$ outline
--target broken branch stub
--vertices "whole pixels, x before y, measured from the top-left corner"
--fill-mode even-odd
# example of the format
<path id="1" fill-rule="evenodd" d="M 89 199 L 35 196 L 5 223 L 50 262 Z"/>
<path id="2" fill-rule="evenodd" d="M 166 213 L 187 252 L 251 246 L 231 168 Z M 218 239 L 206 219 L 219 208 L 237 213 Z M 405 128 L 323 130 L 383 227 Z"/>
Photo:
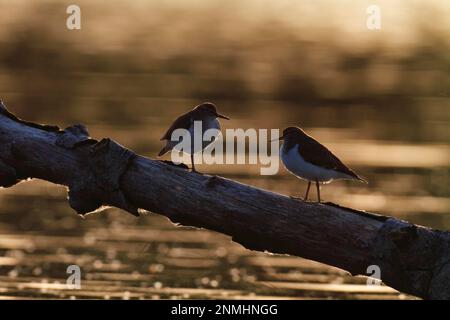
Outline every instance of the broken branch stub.
<path id="1" fill-rule="evenodd" d="M 122 176 L 131 162 L 135 157 L 135 153 L 108 139 L 102 139 L 101 141 L 91 146 L 88 158 L 88 175 L 74 181 L 69 188 L 69 202 L 72 208 L 76 210 L 79 214 L 86 214 L 96 210 L 102 206 L 107 205 L 120 208 L 136 216 L 139 216 L 138 209 L 128 201 L 121 189 L 121 180 Z"/>

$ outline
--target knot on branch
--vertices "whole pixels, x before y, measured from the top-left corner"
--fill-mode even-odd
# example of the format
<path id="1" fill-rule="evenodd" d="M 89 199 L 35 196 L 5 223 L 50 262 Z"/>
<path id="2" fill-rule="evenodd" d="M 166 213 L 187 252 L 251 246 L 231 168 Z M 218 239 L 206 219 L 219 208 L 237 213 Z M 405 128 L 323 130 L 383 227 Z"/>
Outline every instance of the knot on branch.
<path id="1" fill-rule="evenodd" d="M 69 203 L 72 208 L 82 215 L 95 211 L 103 206 L 112 206 L 120 208 L 138 217 L 138 209 L 127 200 L 121 189 L 121 179 L 128 167 L 130 163 L 135 157 L 135 153 L 127 149 L 115 142 L 109 139 L 104 139 L 91 147 L 88 157 L 88 171 L 87 175 L 79 178 L 69 188 Z"/>
<path id="2" fill-rule="evenodd" d="M 91 141 L 92 143 L 96 143 L 96 140 L 90 139 L 88 131 L 85 126 L 81 124 L 79 124 L 68 127 L 57 136 L 56 143 L 57 145 L 68 149 L 71 149 L 87 141 Z"/>
<path id="3" fill-rule="evenodd" d="M 1 161 L 0 162 L 0 187 L 10 187 L 14 185 L 20 181 L 20 180 L 17 175 L 15 168 L 8 165 Z"/>
<path id="4" fill-rule="evenodd" d="M 381 227 L 375 240 L 373 256 L 377 260 L 389 260 L 393 259 L 398 260 L 398 250 L 408 245 L 408 243 L 416 237 L 416 226 L 404 221 L 393 219 L 387 219 Z"/>
<path id="5" fill-rule="evenodd" d="M 404 221 L 391 218 L 386 220 L 380 229 L 374 243 L 372 255 L 373 259 L 373 263 L 380 267 L 382 279 L 388 281 L 390 285 L 400 290 L 405 290 L 409 287 L 409 292 L 420 296 L 427 291 L 427 287 L 431 276 L 431 267 L 428 263 L 433 260 L 431 250 L 433 241 L 427 242 L 428 250 L 424 252 L 423 244 L 418 244 L 415 240 L 421 232 L 423 238 L 427 238 L 427 230 L 420 230 L 414 225 Z M 420 258 L 416 255 L 424 255 Z"/>

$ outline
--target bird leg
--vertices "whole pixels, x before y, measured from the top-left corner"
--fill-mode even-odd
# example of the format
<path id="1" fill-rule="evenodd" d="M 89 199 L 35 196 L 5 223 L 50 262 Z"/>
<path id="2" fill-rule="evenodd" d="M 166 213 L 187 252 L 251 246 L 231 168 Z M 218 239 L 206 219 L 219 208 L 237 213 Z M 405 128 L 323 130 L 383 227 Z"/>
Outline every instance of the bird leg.
<path id="1" fill-rule="evenodd" d="M 195 168 L 194 161 L 194 155 L 192 152 L 191 157 L 191 163 L 192 167 L 191 171 L 193 172 L 197 172 Z"/>
<path id="2" fill-rule="evenodd" d="M 316 181 L 317 195 L 318 199 L 318 203 L 322 202 L 321 201 L 320 194 L 320 187 L 319 182 L 317 179 Z"/>
<path id="3" fill-rule="evenodd" d="M 311 184 L 311 181 L 308 181 L 308 185 L 307 187 L 305 196 L 303 200 L 306 201 L 307 201 L 310 188 Z"/>

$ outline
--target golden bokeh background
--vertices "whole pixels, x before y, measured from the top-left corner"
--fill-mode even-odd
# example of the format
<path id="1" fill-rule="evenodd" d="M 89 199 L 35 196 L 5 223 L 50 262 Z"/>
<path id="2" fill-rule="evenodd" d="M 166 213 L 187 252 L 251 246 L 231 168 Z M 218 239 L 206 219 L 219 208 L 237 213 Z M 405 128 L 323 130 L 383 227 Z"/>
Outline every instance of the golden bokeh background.
<path id="1" fill-rule="evenodd" d="M 161 146 L 159 138 L 175 117 L 203 101 L 212 101 L 233 120 L 222 123 L 227 128 L 281 128 L 297 124 L 328 146 L 345 162 L 370 181 L 368 186 L 350 182 L 337 182 L 324 187 L 323 198 L 348 206 L 395 216 L 420 224 L 445 230 L 450 229 L 450 8 L 448 1 L 375 1 L 381 10 L 381 30 L 369 30 L 366 26 L 368 1 L 250 1 L 191 0 L 187 1 L 75 1 L 81 8 L 81 30 L 67 30 L 66 23 L 68 1 L 16 1 L 0 1 L 0 97 L 12 112 L 28 120 L 65 126 L 84 122 L 94 138 L 110 137 L 143 155 L 155 157 Z M 162 217 L 151 215 L 135 220 L 115 208 L 81 221 L 67 205 L 64 189 L 38 180 L 0 190 L 0 297 L 81 298 L 249 298 L 270 297 L 295 298 L 409 298 L 386 287 L 368 288 L 363 277 L 352 278 L 340 270 L 302 259 L 247 251 L 224 236 L 209 231 L 176 227 Z M 216 165 L 199 167 L 203 172 L 218 173 L 243 182 L 286 194 L 303 194 L 305 185 L 282 169 L 277 176 L 259 176 L 259 166 Z M 66 266 L 77 263 L 83 270 L 83 289 L 75 291 L 65 289 Z"/>

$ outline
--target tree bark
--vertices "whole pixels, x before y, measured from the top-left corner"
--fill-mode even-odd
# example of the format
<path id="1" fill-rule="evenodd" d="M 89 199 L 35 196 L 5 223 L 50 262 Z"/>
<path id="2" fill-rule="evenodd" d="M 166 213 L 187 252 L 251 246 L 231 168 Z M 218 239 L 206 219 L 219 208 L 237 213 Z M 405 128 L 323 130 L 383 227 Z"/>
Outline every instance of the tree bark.
<path id="1" fill-rule="evenodd" d="M 105 206 L 117 207 L 137 216 L 139 207 L 166 216 L 173 222 L 217 231 L 231 236 L 233 240 L 250 249 L 303 257 L 341 268 L 355 275 L 360 274 L 367 275 L 367 268 L 371 265 L 379 265 L 383 282 L 400 291 L 427 299 L 450 299 L 450 234 L 389 217 L 342 207 L 331 203 L 319 204 L 302 202 L 283 195 L 257 188 L 221 177 L 191 173 L 186 168 L 140 156 L 109 139 L 95 140 L 89 137 L 87 129 L 82 125 L 75 125 L 62 130 L 55 126 L 41 125 L 17 119 L 1 102 L 0 109 L 0 186 L 9 187 L 27 178 L 38 178 L 68 187 L 69 204 L 79 214 L 83 215 Z"/>

